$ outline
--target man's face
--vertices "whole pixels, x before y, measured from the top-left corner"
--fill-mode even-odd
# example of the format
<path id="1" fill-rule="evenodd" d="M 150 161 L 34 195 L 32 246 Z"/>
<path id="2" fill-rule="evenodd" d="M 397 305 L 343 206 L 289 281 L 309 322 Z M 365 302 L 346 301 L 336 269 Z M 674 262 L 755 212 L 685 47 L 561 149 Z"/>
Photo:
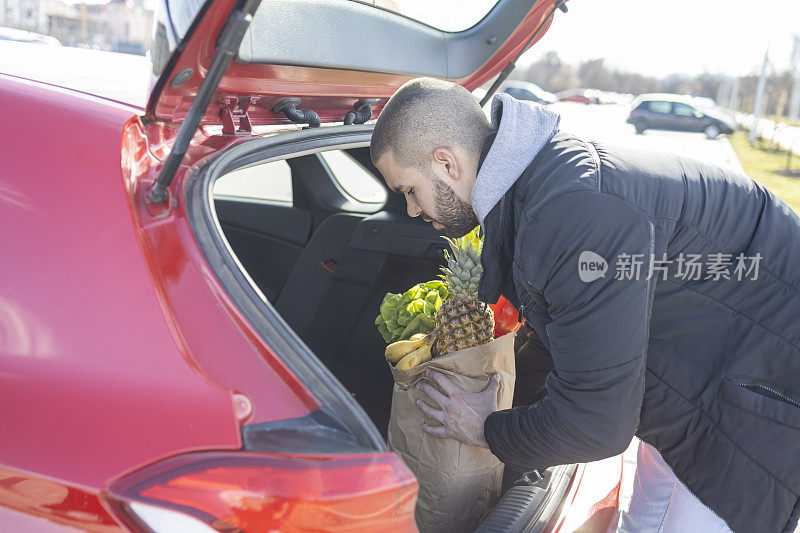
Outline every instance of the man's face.
<path id="1" fill-rule="evenodd" d="M 389 187 L 405 197 L 408 215 L 412 217 L 422 216 L 425 221 L 432 222 L 434 228 L 442 230 L 452 239 L 464 236 L 477 226 L 479 222 L 470 204 L 460 196 L 469 196 L 463 190 L 470 183 L 460 173 L 463 168 L 456 160 L 456 156 L 453 152 L 435 155 L 434 160 L 428 170 L 402 166 L 396 161 L 390 151 L 378 161 L 377 166 Z"/>

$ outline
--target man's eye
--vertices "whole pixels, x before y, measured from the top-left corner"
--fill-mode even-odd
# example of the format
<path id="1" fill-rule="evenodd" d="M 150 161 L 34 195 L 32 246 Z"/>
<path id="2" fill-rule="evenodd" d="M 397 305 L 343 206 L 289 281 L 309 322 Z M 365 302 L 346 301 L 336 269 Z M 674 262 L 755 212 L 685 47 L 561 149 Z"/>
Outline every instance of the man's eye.
<path id="1" fill-rule="evenodd" d="M 414 192 L 413 188 L 411 188 L 408 190 L 408 194 L 413 196 Z"/>

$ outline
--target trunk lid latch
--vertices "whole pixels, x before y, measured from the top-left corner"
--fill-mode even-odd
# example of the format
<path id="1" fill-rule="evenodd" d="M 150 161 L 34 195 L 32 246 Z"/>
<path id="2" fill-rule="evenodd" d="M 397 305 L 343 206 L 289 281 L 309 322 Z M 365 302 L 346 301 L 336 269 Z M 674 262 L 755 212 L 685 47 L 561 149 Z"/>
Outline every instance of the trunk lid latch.
<path id="1" fill-rule="evenodd" d="M 234 97 L 226 97 L 220 110 L 220 114 L 223 125 L 222 133 L 225 135 L 249 135 L 252 131 L 252 127 L 250 119 L 247 112 L 250 107 L 255 104 L 257 97 L 247 97 L 239 99 Z"/>

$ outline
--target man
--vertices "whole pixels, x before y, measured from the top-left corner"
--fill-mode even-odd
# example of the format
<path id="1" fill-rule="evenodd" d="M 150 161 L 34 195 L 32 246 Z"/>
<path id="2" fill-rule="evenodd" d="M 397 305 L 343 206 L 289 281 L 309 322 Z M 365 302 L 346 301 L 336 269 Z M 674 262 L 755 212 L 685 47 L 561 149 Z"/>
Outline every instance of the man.
<path id="1" fill-rule="evenodd" d="M 457 85 L 424 77 L 407 83 L 389 100 L 374 128 L 371 156 L 389 186 L 405 196 L 409 216 L 421 216 L 455 238 L 480 224 L 485 234 L 480 299 L 492 303 L 502 294 L 521 311 L 552 357 L 554 368 L 546 382 L 547 396 L 532 405 L 496 412 L 495 384 L 482 393 L 468 394 L 436 372 L 432 377 L 444 394 L 424 385 L 441 409 L 419 406 L 438 425 L 424 428 L 435 435 L 487 447 L 506 465 L 520 471 L 599 459 L 622 453 L 635 434 L 642 440 L 630 512 L 619 522 L 621 531 L 795 531 L 800 504 L 800 219 L 784 204 L 747 176 L 670 154 L 608 147 L 558 131 L 559 117 L 546 108 L 498 94 L 493 100 L 491 124 L 469 92 Z"/>

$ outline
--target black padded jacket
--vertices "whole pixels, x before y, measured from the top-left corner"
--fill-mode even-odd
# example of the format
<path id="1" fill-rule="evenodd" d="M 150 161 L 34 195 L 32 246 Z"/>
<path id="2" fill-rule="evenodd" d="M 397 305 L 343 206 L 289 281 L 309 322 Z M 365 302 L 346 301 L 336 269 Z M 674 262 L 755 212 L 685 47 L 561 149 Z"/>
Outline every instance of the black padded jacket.
<path id="1" fill-rule="evenodd" d="M 479 287 L 481 299 L 494 302 L 501 293 L 523 313 L 552 356 L 554 369 L 546 380 L 547 396 L 532 405 L 496 412 L 486 419 L 484 434 L 492 452 L 515 471 L 596 460 L 621 453 L 635 435 L 654 446 L 688 489 L 737 532 L 781 532 L 792 520 L 800 492 L 800 218 L 756 181 L 736 172 L 669 154 L 589 143 L 560 131 L 549 142 L 484 219 L 483 276 Z M 492 134 L 486 139 L 481 164 L 493 140 Z"/>

